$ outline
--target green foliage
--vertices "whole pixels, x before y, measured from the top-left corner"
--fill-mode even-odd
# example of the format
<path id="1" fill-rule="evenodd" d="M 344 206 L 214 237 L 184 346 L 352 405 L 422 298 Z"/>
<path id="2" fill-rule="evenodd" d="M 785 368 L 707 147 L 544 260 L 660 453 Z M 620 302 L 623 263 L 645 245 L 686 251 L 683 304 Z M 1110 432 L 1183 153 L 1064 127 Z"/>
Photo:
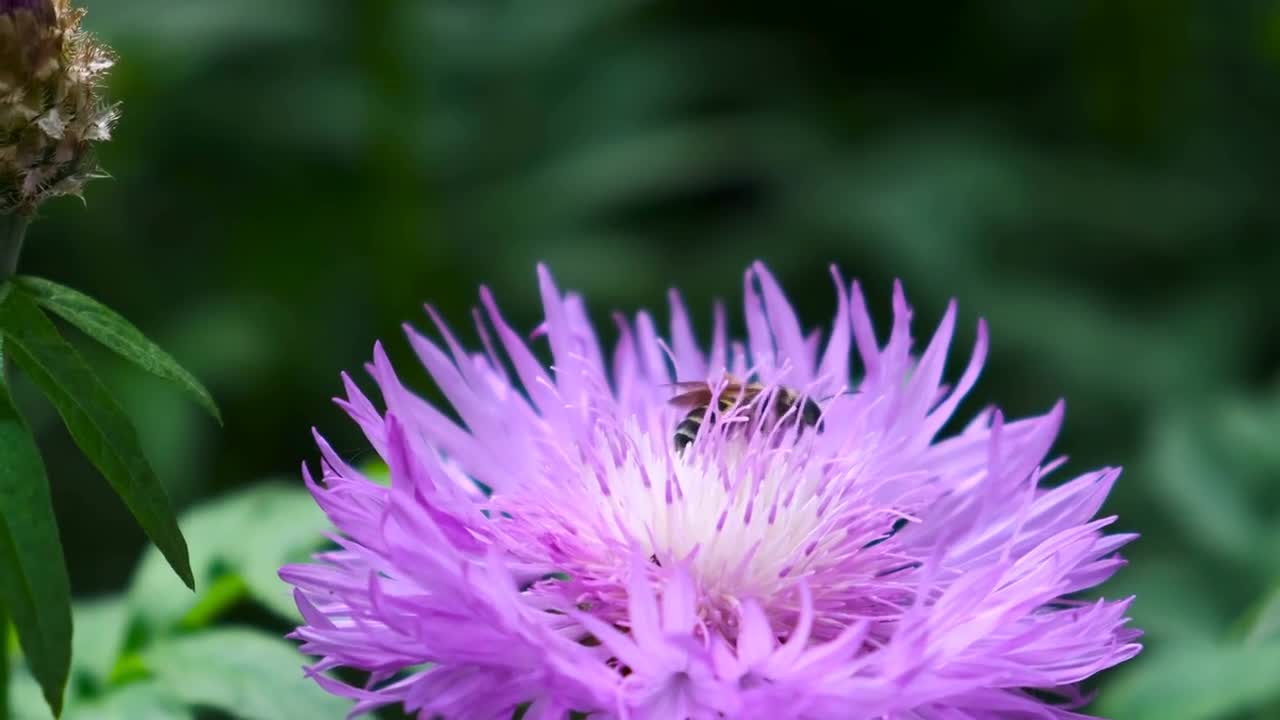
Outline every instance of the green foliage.
<path id="1" fill-rule="evenodd" d="M 1248 620 L 1248 628 L 1244 641 L 1248 646 L 1254 646 L 1270 643 L 1280 644 L 1280 586 L 1277 586 L 1260 602 L 1255 612 L 1251 613 Z"/>
<path id="2" fill-rule="evenodd" d="M 129 627 L 129 608 L 113 596 L 77 601 L 74 610 L 77 626 L 73 641 L 72 675 L 79 692 L 98 693 L 108 683 L 116 664 L 126 645 L 125 629 Z M 171 583 L 168 591 L 172 594 L 186 594 Z"/>
<path id="3" fill-rule="evenodd" d="M 4 375 L 3 341 L 0 337 L 0 601 L 15 625 L 33 674 L 38 679 L 46 699 L 56 715 L 60 710 L 67 677 L 72 633 L 69 584 L 43 462 L 29 430 L 10 397 Z M 7 629 L 7 620 L 0 624 L 0 629 Z"/>
<path id="4" fill-rule="evenodd" d="M 307 720 L 342 717 L 350 708 L 349 702 L 325 693 L 301 672 L 303 661 L 294 644 L 258 631 L 243 629 L 219 629 L 176 638 L 159 644 L 143 655 L 143 660 L 153 671 L 155 678 L 186 704 L 218 708 L 244 720 Z"/>
<path id="5" fill-rule="evenodd" d="M 1276 681 L 1276 669 L 1280 667 L 1280 642 L 1253 646 L 1235 645 L 1207 648 L 1186 647 L 1154 655 L 1145 661 L 1140 672 L 1121 672 L 1098 709 L 1102 716 L 1127 720 L 1212 720 L 1235 717 L 1246 711 L 1257 711 L 1280 699 L 1280 685 Z"/>
<path id="6" fill-rule="evenodd" d="M 194 587 L 187 547 L 165 490 L 143 452 L 133 424 L 79 353 L 60 334 L 40 306 L 52 310 L 109 348 L 151 372 L 179 384 L 216 417 L 220 417 L 209 393 L 171 358 L 116 313 L 80 293 L 44 280 L 22 278 L 0 284 L 0 443 L 0 600 L 12 619 L 33 676 L 55 716 L 61 712 L 73 644 L 70 588 L 45 468 L 33 436 L 10 394 L 8 375 L 11 363 L 21 369 L 53 404 L 78 446 L 109 482 L 171 566 L 189 587 Z"/>
<path id="7" fill-rule="evenodd" d="M 292 643 L 271 632 L 225 623 L 233 608 L 248 601 L 293 622 L 297 610 L 283 605 L 278 592 L 287 587 L 276 578 L 268 585 L 260 574 L 261 563 L 271 563 L 273 576 L 279 564 L 302 558 L 322 545 L 323 517 L 305 489 L 270 482 L 192 509 L 181 520 L 193 542 L 199 592 L 191 597 L 164 580 L 168 572 L 163 559 L 153 547 L 147 551 L 127 592 L 75 604 L 77 628 L 65 717 L 71 720 L 88 720 L 193 718 L 198 708 L 213 708 L 244 720 L 307 720 L 342 716 L 350 707 L 346 701 L 330 696 L 302 674 L 303 658 Z M 49 716 L 29 671 L 30 661 L 13 674 L 14 720 L 43 720 Z M 247 551 L 246 532 L 264 544 Z"/>
<path id="8" fill-rule="evenodd" d="M 116 178 L 93 189 L 87 211 L 75 202 L 49 203 L 23 257 L 24 269 L 91 291 L 148 330 L 215 390 L 231 423 L 221 432 L 131 368 L 94 363 L 137 421 L 144 444 L 177 502 L 223 492 L 315 455 L 304 429 L 314 422 L 346 456 L 369 445 L 330 402 L 340 368 L 359 373 L 374 338 L 392 339 L 429 299 L 455 327 L 466 326 L 478 283 L 490 283 L 518 328 L 540 322 L 532 262 L 547 260 L 563 286 L 581 290 L 608 342 L 608 311 L 659 307 L 668 285 L 682 289 L 704 334 L 714 296 L 735 303 L 745 263 L 760 256 L 776 270 L 808 325 L 829 322 L 832 294 L 822 275 L 829 262 L 864 280 L 876 319 L 885 320 L 891 279 L 905 281 L 922 334 L 952 295 L 961 301 L 960 354 L 978 313 L 992 323 L 991 360 L 963 415 L 994 402 L 1016 417 L 1068 399 L 1061 451 L 1073 457 L 1065 472 L 1118 463 L 1127 468 L 1107 506 L 1121 530 L 1141 533 L 1106 595 L 1138 594 L 1132 611 L 1149 647 L 1134 672 L 1165 650 L 1230 645 L 1276 582 L 1280 404 L 1269 400 L 1280 357 L 1280 204 L 1273 201 L 1280 99 L 1280 12 L 1273 3 L 1081 2 L 936 4 L 926 20 L 913 4 L 830 4 L 781 13 L 775 3 L 746 0 L 726 14 L 699 3 L 280 0 L 88 0 L 88 25 L 121 53 L 111 90 L 127 113 L 103 159 Z M 82 592 L 123 589 L 137 540 L 128 515 L 92 493 L 92 470 L 58 462 L 73 450 L 57 433 L 42 433 L 55 491 L 72 577 Z M 439 400 L 402 343 L 388 343 L 409 384 Z M 1121 672 L 1098 683 L 1104 705 Z"/>
<path id="9" fill-rule="evenodd" d="M 1160 547 L 1136 547 L 1135 558 L 1180 552 L 1212 561 L 1199 569 L 1199 582 L 1214 589 L 1219 602 L 1228 602 L 1237 617 L 1280 578 L 1280 482 L 1280 458 L 1273 438 L 1280 437 L 1280 388 L 1255 397 L 1225 397 L 1210 402 L 1171 406 L 1160 421 L 1153 425 L 1146 453 L 1137 471 L 1151 478 L 1155 488 L 1152 510 L 1177 531 Z"/>
<path id="10" fill-rule="evenodd" d="M 282 564 L 303 561 L 326 543 L 322 535 L 330 525 L 308 492 L 279 480 L 271 480 L 196 507 L 182 517 L 182 524 L 193 546 L 192 560 L 198 584 L 206 590 L 197 596 L 166 592 L 167 573 L 163 556 L 152 548 L 145 553 L 129 589 L 130 604 L 148 627 L 161 632 L 180 625 L 203 624 L 199 619 L 210 612 L 209 602 L 214 601 L 224 607 L 246 595 L 282 617 L 298 617 L 289 587 L 279 580 L 277 573 Z"/>
<path id="11" fill-rule="evenodd" d="M 143 680 L 123 687 L 100 699 L 69 704 L 65 717 L 76 720 L 195 720 L 195 711 L 173 697 L 157 682 Z M 49 716 L 32 696 L 29 679 L 20 675 L 15 680 L 12 714 L 14 720 L 47 720 Z"/>
<path id="12" fill-rule="evenodd" d="M 0 303 L 0 327 L 10 343 L 9 352 L 18 366 L 30 377 L 57 409 L 76 443 L 122 498 L 144 530 L 165 556 L 171 566 L 189 587 L 194 588 L 187 547 L 167 495 L 142 451 L 131 422 L 77 351 L 66 342 L 28 294 L 16 286 Z"/>
<path id="13" fill-rule="evenodd" d="M 15 282 L 30 294 L 40 305 L 61 317 L 103 345 L 151 374 L 171 382 L 187 393 L 213 417 L 221 423 L 221 414 L 211 395 L 198 380 L 183 368 L 167 353 L 147 338 L 124 318 L 95 300 L 75 290 L 41 278 L 21 277 Z"/>
<path id="14" fill-rule="evenodd" d="M 1140 540 L 1132 553 L 1133 563 L 1112 586 L 1112 592 L 1134 592 L 1136 625 L 1148 629 L 1148 652 L 1117 673 L 1098 709 L 1107 717 L 1143 719 L 1216 720 L 1244 717 L 1270 718 L 1280 707 L 1280 682 L 1275 681 L 1280 662 L 1280 596 L 1274 584 L 1280 569 L 1280 461 L 1274 438 L 1280 436 L 1280 393 L 1273 392 L 1255 399 L 1234 398 L 1172 409 L 1155 425 L 1140 472 L 1148 473 L 1162 488 L 1155 496 L 1166 521 L 1177 530 L 1169 541 L 1153 547 Z M 1186 558 L 1210 557 L 1212 562 L 1190 565 Z"/>

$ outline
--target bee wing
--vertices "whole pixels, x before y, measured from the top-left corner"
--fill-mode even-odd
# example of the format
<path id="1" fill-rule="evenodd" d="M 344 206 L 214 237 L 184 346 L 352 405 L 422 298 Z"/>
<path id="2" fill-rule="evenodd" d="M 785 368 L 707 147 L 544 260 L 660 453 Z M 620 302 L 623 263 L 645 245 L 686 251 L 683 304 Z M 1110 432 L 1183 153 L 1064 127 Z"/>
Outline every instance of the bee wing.
<path id="1" fill-rule="evenodd" d="M 680 382 L 669 384 L 665 386 L 681 392 L 670 398 L 669 403 L 681 407 L 692 407 L 709 402 L 711 397 L 711 388 L 706 382 Z"/>
<path id="2" fill-rule="evenodd" d="M 690 408 L 696 407 L 700 405 L 706 405 L 710 403 L 711 393 L 708 391 L 700 390 L 681 394 L 674 397 L 669 400 L 669 404 L 679 407 Z"/>
<path id="3" fill-rule="evenodd" d="M 663 387 L 684 391 L 691 391 L 711 387 L 704 381 L 680 381 L 682 382 L 669 383 L 662 386 Z"/>

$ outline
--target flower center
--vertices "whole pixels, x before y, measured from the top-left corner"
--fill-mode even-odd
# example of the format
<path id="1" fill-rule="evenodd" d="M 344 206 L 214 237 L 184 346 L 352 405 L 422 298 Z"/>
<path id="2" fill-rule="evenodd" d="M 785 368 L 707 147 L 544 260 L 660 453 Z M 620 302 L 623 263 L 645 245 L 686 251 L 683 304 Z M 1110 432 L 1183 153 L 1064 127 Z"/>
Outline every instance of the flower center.
<path id="1" fill-rule="evenodd" d="M 541 587 L 558 604 L 570 604 L 618 622 L 627 617 L 627 583 L 636 551 L 650 559 L 657 585 L 678 565 L 688 571 L 697 587 L 703 624 L 729 638 L 735 637 L 743 601 L 753 600 L 784 627 L 798 611 L 797 584 L 807 583 L 819 612 L 814 630 L 815 637 L 833 636 L 858 617 L 896 617 L 911 598 L 910 574 L 917 563 L 887 540 L 907 523 L 901 514 L 874 501 L 874 483 L 865 481 L 864 473 L 875 474 L 856 458 L 843 458 L 837 466 L 817 459 L 828 455 L 814 452 L 815 434 L 783 426 L 749 426 L 749 416 L 703 427 L 687 447 L 678 448 L 671 433 L 679 418 L 650 416 L 596 429 L 588 444 L 621 448 L 608 463 L 573 462 L 568 456 L 556 456 L 577 468 L 568 475 L 551 467 L 547 480 L 492 500 L 491 515 L 500 518 L 508 549 L 534 567 L 550 567 L 559 578 Z"/>
<path id="2" fill-rule="evenodd" d="M 624 490 L 610 499 L 627 520 L 631 535 L 644 541 L 659 563 L 686 561 L 705 598 L 714 602 L 735 617 L 738 602 L 749 597 L 766 603 L 806 572 L 823 547 L 823 525 L 819 511 L 821 476 L 814 468 L 792 462 L 792 449 L 764 450 L 741 438 L 728 438 L 716 448 L 693 448 L 671 462 L 675 483 L 669 499 L 666 486 L 651 482 L 646 486 L 634 468 L 616 484 Z M 655 443 L 655 453 L 639 460 L 651 468 L 666 466 L 661 443 Z"/>

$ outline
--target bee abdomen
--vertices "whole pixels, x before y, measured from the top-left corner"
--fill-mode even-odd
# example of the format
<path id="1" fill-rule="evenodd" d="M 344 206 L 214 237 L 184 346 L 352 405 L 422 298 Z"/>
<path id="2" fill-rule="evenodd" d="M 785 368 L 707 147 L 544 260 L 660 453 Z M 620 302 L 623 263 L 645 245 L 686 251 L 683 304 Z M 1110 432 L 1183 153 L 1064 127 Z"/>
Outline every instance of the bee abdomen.
<path id="1" fill-rule="evenodd" d="M 780 418 L 789 416 L 792 421 L 801 425 L 821 429 L 822 408 L 810 397 L 803 397 L 793 390 L 783 387 L 773 399 L 772 409 L 775 416 Z"/>
<path id="2" fill-rule="evenodd" d="M 803 423 L 821 430 L 821 419 L 822 409 L 816 402 L 806 397 L 801 408 L 800 416 Z"/>
<path id="3" fill-rule="evenodd" d="M 686 448 L 694 441 L 707 410 L 705 405 L 692 410 L 676 427 L 674 438 L 674 444 L 678 452 L 682 452 Z"/>

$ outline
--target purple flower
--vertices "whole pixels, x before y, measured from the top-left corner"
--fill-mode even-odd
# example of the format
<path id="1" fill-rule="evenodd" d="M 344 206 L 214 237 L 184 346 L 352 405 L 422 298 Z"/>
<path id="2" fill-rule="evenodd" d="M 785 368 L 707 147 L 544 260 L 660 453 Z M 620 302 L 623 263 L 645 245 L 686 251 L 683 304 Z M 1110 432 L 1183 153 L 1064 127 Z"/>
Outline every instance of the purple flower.
<path id="1" fill-rule="evenodd" d="M 538 271 L 546 320 L 533 334 L 549 343 L 554 366 L 544 367 L 482 289 L 485 319 L 476 318 L 485 351 L 469 354 L 430 307 L 439 342 L 408 329 L 409 340 L 457 418 L 405 390 L 379 345 L 370 368 L 386 403 L 381 413 L 347 377 L 345 407 L 390 468 L 389 488 L 361 476 L 320 437 L 323 481 L 306 480 L 336 528 L 337 550 L 282 570 L 306 621 L 294 634 L 305 653 L 321 657 L 310 672 L 326 689 L 355 700 L 353 715 L 393 702 L 424 718 L 506 718 L 527 702 L 526 718 L 564 718 L 573 710 L 597 718 L 805 718 L 862 719 L 1072 718 L 1085 701 L 1076 684 L 1140 651 L 1125 616 L 1130 600 L 1089 602 L 1072 596 L 1105 580 L 1123 564 L 1116 551 L 1135 536 L 1102 534 L 1115 518 L 1094 519 L 1119 472 L 1106 468 L 1048 488 L 1041 481 L 1063 461 L 1046 458 L 1063 416 L 1061 403 L 1042 416 L 1007 423 L 995 409 L 982 412 L 957 435 L 939 439 L 940 432 L 977 379 L 988 347 L 981 322 L 973 354 L 954 387 L 941 384 L 957 316 L 954 302 L 922 354 L 912 354 L 911 311 L 896 285 L 892 331 L 884 345 L 877 339 L 858 284 L 847 288 L 833 268 L 838 305 L 831 333 L 805 332 L 774 278 L 758 263 L 745 277 L 747 343 L 731 342 L 719 307 L 709 352 L 696 342 L 685 306 L 672 292 L 670 338 L 661 338 L 650 315 L 616 316 L 620 338 L 608 363 L 579 296 L 559 292 L 545 268 Z M 672 405 L 676 382 L 704 382 L 710 410 Z M 325 673 L 344 666 L 370 674 L 364 687 L 347 686 Z M 692 416 L 692 443 L 678 443 L 674 430 Z"/>

